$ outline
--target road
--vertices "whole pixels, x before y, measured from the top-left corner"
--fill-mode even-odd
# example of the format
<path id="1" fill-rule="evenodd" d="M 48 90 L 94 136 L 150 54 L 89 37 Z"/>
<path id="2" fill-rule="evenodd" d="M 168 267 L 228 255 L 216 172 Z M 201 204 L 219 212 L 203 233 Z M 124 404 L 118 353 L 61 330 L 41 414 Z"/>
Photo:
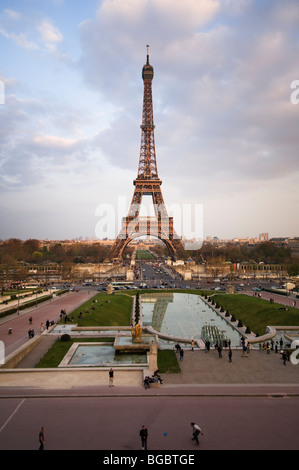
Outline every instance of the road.
<path id="1" fill-rule="evenodd" d="M 60 297 L 53 298 L 51 301 L 46 302 L 37 306 L 20 312 L 19 315 L 15 314 L 1 319 L 0 328 L 0 340 L 3 341 L 5 349 L 5 357 L 6 357 L 28 341 L 28 333 L 29 327 L 34 329 L 36 334 L 40 334 L 41 330 L 41 323 L 43 323 L 44 327 L 47 320 L 56 322 L 59 318 L 61 309 L 65 309 L 68 314 L 70 312 L 85 302 L 96 293 L 95 292 L 87 289 L 76 292 L 70 292 Z M 29 325 L 29 317 L 32 316 L 33 321 L 32 325 Z M 12 328 L 12 334 L 8 335 L 8 328 Z"/>
<path id="2" fill-rule="evenodd" d="M 298 449 L 298 429 L 299 397 L 258 397 L 242 396 L 238 397 L 156 396 L 115 396 L 102 397 L 52 397 L 0 398 L 0 450 L 37 450 L 37 435 L 42 425 L 46 428 L 46 450 L 112 450 L 135 451 L 140 449 L 139 430 L 143 424 L 147 426 L 149 432 L 148 449 L 176 451 L 194 451 L 198 449 L 191 439 L 191 424 L 192 420 L 202 427 L 205 436 L 200 438 L 200 450 L 219 450 L 252 449 L 277 450 Z"/>

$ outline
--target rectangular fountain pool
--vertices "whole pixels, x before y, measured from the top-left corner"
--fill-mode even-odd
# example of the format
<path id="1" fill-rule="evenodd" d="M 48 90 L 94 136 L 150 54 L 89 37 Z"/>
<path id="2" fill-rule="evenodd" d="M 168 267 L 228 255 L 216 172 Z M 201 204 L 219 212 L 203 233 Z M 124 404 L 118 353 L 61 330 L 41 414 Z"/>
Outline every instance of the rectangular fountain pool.
<path id="1" fill-rule="evenodd" d="M 240 333 L 236 330 L 224 319 L 219 315 L 197 295 L 193 294 L 177 293 L 165 293 L 147 294 L 141 296 L 142 304 L 143 326 L 149 325 L 159 332 L 176 337 L 192 339 L 202 339 L 202 328 L 206 325 L 212 325 L 216 327 L 222 332 L 224 337 L 231 340 L 231 346 L 240 346 Z M 164 343 L 159 340 L 160 347 Z"/>
<path id="2" fill-rule="evenodd" d="M 91 344 L 81 343 L 74 343 L 71 347 L 61 363 L 60 362 L 59 367 L 82 367 L 86 366 L 90 367 L 92 366 L 96 367 L 105 366 L 105 367 L 112 366 L 134 366 L 147 365 L 147 357 L 146 353 L 120 353 L 115 350 L 113 345 L 107 345 L 107 343 L 95 343 Z"/>

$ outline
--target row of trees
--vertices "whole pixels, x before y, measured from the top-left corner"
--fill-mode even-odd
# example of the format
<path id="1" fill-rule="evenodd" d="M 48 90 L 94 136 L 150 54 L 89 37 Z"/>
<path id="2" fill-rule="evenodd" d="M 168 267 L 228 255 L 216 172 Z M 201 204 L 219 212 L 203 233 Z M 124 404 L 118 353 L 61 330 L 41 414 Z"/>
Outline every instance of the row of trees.
<path id="1" fill-rule="evenodd" d="M 63 263 L 61 262 L 89 263 L 102 262 L 107 256 L 109 246 L 99 243 L 88 244 L 82 242 L 67 244 L 58 243 L 48 246 L 43 245 L 39 240 L 32 239 L 24 241 L 17 239 L 10 239 L 0 243 L 0 264 L 10 264 L 19 262 L 32 263 L 41 263 L 48 262 Z"/>
<path id="2" fill-rule="evenodd" d="M 217 246 L 208 243 L 204 243 L 201 249 L 192 253 L 192 258 L 200 262 L 203 261 L 209 262 L 213 259 L 218 259 L 224 262 L 241 263 L 247 262 L 258 263 L 262 262 L 266 264 L 283 264 L 287 265 L 295 261 L 296 259 L 292 253 L 291 248 L 283 246 L 278 246 L 274 243 L 269 241 L 253 245 L 248 245 L 244 244 L 238 245 L 232 243 L 228 243 L 224 246 Z"/>
<path id="3" fill-rule="evenodd" d="M 99 263 L 104 261 L 107 257 L 110 246 L 100 242 L 90 244 L 82 242 L 76 242 L 68 244 L 58 243 L 47 246 L 43 245 L 39 240 L 31 239 L 24 241 L 13 238 L 0 243 L 0 265 L 11 265 L 22 262 L 28 263 L 41 264 L 46 262 L 61 263 Z M 299 259 L 294 255 L 289 247 L 279 246 L 270 241 L 253 245 L 238 245 L 231 243 L 218 247 L 212 244 L 204 243 L 200 250 L 185 253 L 186 258 L 191 258 L 197 262 L 205 262 L 209 264 L 216 264 L 228 262 L 237 263 L 242 263 L 246 262 L 251 263 L 279 264 L 286 265 L 291 270 L 290 274 L 295 275 L 299 274 Z M 167 256 L 167 250 L 164 244 L 159 243 L 154 250 L 158 256 Z M 125 256 L 134 250 L 129 245 L 125 252 Z"/>

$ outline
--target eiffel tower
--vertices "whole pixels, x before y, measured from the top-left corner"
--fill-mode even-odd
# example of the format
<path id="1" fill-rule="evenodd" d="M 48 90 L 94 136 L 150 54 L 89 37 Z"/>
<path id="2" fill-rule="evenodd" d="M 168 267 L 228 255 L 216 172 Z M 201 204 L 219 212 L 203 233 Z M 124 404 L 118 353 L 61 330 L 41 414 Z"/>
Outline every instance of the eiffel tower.
<path id="1" fill-rule="evenodd" d="M 109 258 L 121 258 L 124 249 L 133 239 L 141 236 L 148 235 L 156 237 L 165 243 L 171 256 L 176 259 L 180 252 L 184 251 L 184 246 L 181 240 L 176 233 L 173 227 L 173 218 L 168 216 L 161 190 L 162 181 L 158 177 L 155 146 L 154 131 L 152 88 L 152 82 L 154 74 L 154 68 L 149 62 L 149 46 L 147 46 L 147 60 L 142 70 L 142 76 L 144 83 L 143 106 L 143 110 L 141 130 L 141 142 L 139 164 L 137 177 L 133 182 L 135 189 L 127 217 L 123 217 L 121 231 L 115 240 L 109 253 Z M 151 195 L 155 213 L 155 217 L 145 217 L 139 216 L 140 212 L 143 195 Z"/>

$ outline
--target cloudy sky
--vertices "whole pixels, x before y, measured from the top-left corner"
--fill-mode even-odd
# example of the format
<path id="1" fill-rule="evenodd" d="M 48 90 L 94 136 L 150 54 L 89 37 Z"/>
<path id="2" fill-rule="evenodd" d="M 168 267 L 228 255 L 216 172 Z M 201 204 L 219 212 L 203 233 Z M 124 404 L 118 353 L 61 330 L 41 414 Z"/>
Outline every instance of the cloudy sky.
<path id="1" fill-rule="evenodd" d="M 150 44 L 150 61 L 155 71 L 153 88 L 156 154 L 164 199 L 169 208 L 177 205 L 203 208 L 203 235 L 224 238 L 255 236 L 266 231 L 270 237 L 299 235 L 299 177 L 299 2 L 295 0 L 75 0 L 0 0 L 0 238 L 41 238 L 58 239 L 117 235 L 118 227 L 103 224 L 103 210 L 109 209 L 118 224 L 126 214 L 132 198 L 140 151 L 143 87 L 141 72 L 146 59 L 146 45 Z"/>

